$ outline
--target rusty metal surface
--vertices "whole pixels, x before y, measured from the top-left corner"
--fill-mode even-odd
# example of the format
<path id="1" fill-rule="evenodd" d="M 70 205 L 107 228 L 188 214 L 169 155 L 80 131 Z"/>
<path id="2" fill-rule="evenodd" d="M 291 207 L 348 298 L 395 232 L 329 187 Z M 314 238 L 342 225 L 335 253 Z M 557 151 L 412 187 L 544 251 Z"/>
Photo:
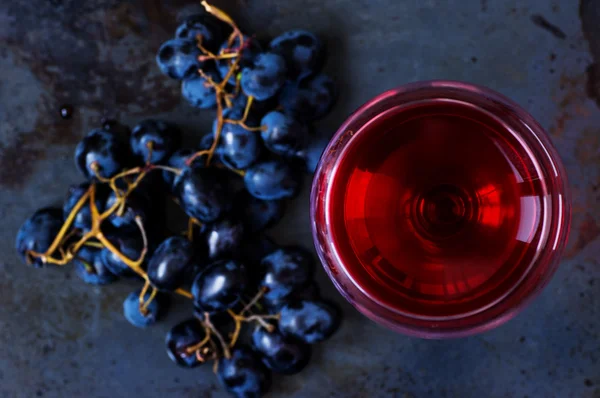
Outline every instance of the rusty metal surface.
<path id="1" fill-rule="evenodd" d="M 419 0 L 224 0 L 217 3 L 243 21 L 243 27 L 261 36 L 301 27 L 320 33 L 328 43 L 330 59 L 326 69 L 339 79 L 342 94 L 337 108 L 321 126 L 332 131 L 354 108 L 385 89 L 410 81 L 438 78 L 466 80 L 491 87 L 521 103 L 548 129 L 567 167 L 573 194 L 574 218 L 568 252 L 551 284 L 525 312 L 501 328 L 480 336 L 450 341 L 423 341 L 395 334 L 372 324 L 340 300 L 321 270 L 318 277 L 324 293 L 342 304 L 347 315 L 342 329 L 331 341 L 319 347 L 309 368 L 298 376 L 277 378 L 271 397 L 600 397 L 600 0 L 561 1 L 557 0 Z M 169 327 L 190 313 L 184 302 L 160 325 L 144 332 L 129 326 L 121 315 L 121 300 L 132 288 L 128 281 L 101 289 L 85 286 L 70 269 L 28 269 L 18 261 L 12 246 L 20 223 L 39 206 L 61 202 L 68 185 L 81 180 L 71 158 L 76 141 L 104 115 L 132 122 L 151 115 L 181 123 L 190 141 L 210 129 L 211 113 L 195 111 L 180 101 L 178 85 L 159 75 L 153 59 L 159 44 L 171 35 L 176 22 L 199 5 L 192 1 L 45 0 L 0 2 L 0 290 L 0 397 L 225 397 L 209 369 L 182 370 L 169 363 L 162 344 Z M 278 233 L 282 242 L 299 242 L 312 247 L 308 216 L 308 191 L 291 208 Z M 75 105 L 75 118 L 64 122 L 57 111 L 63 102 Z"/>

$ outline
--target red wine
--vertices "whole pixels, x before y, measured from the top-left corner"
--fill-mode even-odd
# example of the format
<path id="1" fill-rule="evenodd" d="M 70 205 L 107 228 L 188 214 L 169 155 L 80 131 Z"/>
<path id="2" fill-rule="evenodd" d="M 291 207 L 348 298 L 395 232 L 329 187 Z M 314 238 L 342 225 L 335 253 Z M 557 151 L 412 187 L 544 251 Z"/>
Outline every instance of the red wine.
<path id="1" fill-rule="evenodd" d="M 327 208 L 332 236 L 342 263 L 350 277 L 366 294 L 392 308 L 421 317 L 444 317 L 468 313 L 491 305 L 505 296 L 524 276 L 536 255 L 542 236 L 542 209 L 548 188 L 539 168 L 518 136 L 503 122 L 479 108 L 463 102 L 435 99 L 388 110 L 369 122 L 347 144 L 332 175 Z"/>

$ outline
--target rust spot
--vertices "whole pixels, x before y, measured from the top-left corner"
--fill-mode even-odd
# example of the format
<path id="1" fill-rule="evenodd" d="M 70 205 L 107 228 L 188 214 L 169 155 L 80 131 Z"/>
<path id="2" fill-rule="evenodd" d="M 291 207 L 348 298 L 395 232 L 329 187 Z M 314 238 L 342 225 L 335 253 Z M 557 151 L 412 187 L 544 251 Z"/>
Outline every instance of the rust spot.
<path id="1" fill-rule="evenodd" d="M 570 248 L 566 251 L 566 257 L 569 258 L 574 256 L 591 242 L 597 238 L 600 234 L 600 228 L 595 220 L 591 214 L 587 213 L 583 221 L 578 228 L 578 238 L 573 244 L 569 244 Z"/>
<path id="2" fill-rule="evenodd" d="M 558 115 L 556 116 L 555 123 L 550 129 L 550 133 L 555 136 L 559 136 L 563 134 L 567 122 L 578 116 L 584 117 L 589 116 L 590 111 L 585 105 L 585 95 L 584 90 L 586 75 L 570 76 L 564 73 L 560 77 L 558 90 L 555 90 L 553 97 L 559 108 Z"/>
<path id="3" fill-rule="evenodd" d="M 593 128 L 585 128 L 578 137 L 574 153 L 577 159 L 580 163 L 585 165 L 598 163 L 600 160 L 600 131 Z M 597 186 L 592 185 L 585 188 L 592 192 L 597 192 Z"/>
<path id="4" fill-rule="evenodd" d="M 157 1 L 136 3 L 121 3 L 105 9 L 86 8 L 63 13 L 53 9 L 46 10 L 51 14 L 41 18 L 34 6 L 20 2 L 14 15 L 22 15 L 32 21 L 22 21 L 14 26 L 6 40 L 7 48 L 12 51 L 18 63 L 26 65 L 45 86 L 58 102 L 68 103 L 97 112 L 108 110 L 116 114 L 122 113 L 137 114 L 165 112 L 179 104 L 178 84 L 162 75 L 155 64 L 155 54 L 161 43 L 171 37 L 177 22 L 174 16 Z M 36 17 L 41 20 L 53 19 L 58 26 L 50 28 L 34 22 Z"/>
<path id="5" fill-rule="evenodd" d="M 0 184 L 9 187 L 20 187 L 35 168 L 35 161 L 51 156 L 53 145 L 72 145 L 84 133 L 83 128 L 88 127 L 79 117 L 68 121 L 60 120 L 56 114 L 59 104 L 70 103 L 89 120 L 99 121 L 104 114 L 119 118 L 123 115 L 142 115 L 168 112 L 180 103 L 179 84 L 161 74 L 155 64 L 155 54 L 161 43 L 171 37 L 177 24 L 173 11 L 185 4 L 196 4 L 194 0 L 178 0 L 174 2 L 149 1 L 128 3 L 108 0 L 90 3 L 87 7 L 73 7 L 66 5 L 56 8 L 49 3 L 35 4 L 17 1 L 9 11 L 17 22 L 8 24 L 0 35 L 4 51 L 10 51 L 16 64 L 31 71 L 49 95 L 35 114 L 33 108 L 25 111 L 38 117 L 35 126 L 31 133 L 15 127 L 14 141 L 0 147 Z"/>
<path id="6" fill-rule="evenodd" d="M 176 27 L 176 23 L 175 18 L 169 15 L 168 11 L 163 7 L 161 0 L 147 0 L 142 2 L 142 6 L 146 17 L 151 24 L 152 27 L 160 27 L 171 36 Z M 180 0 L 178 3 L 182 3 Z"/>
<path id="7" fill-rule="evenodd" d="M 143 27 L 140 23 L 139 19 L 135 17 L 135 10 L 131 4 L 127 3 L 122 3 L 113 9 L 112 11 L 105 14 L 104 23 L 105 28 L 111 39 L 118 40 L 124 38 L 130 31 L 137 35 L 141 35 L 143 31 Z"/>
<path id="8" fill-rule="evenodd" d="M 585 37 L 588 42 L 590 51 L 596 62 L 587 67 L 587 76 L 586 93 L 591 98 L 600 106 L 600 32 L 597 21 L 600 17 L 600 8 L 596 2 L 590 1 L 580 0 L 579 14 L 582 24 L 582 29 Z"/>
<path id="9" fill-rule="evenodd" d="M 71 145 L 77 141 L 80 135 L 81 123 L 81 118 L 77 112 L 70 120 L 62 120 L 55 112 L 56 107 L 52 107 L 45 103 L 37 110 L 38 116 L 33 131 L 15 134 L 16 139 L 8 145 L 0 147 L 0 185 L 9 188 L 19 188 L 25 185 L 28 175 L 34 171 L 36 162 L 52 155 L 53 146 L 64 145 Z"/>

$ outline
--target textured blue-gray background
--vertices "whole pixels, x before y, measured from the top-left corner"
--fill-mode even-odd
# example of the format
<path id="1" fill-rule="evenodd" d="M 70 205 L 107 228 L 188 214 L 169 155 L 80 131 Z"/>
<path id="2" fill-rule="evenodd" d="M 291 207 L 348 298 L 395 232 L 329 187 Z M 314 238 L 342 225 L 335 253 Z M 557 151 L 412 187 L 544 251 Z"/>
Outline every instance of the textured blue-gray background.
<path id="1" fill-rule="evenodd" d="M 318 277 L 325 295 L 338 301 L 345 308 L 346 322 L 331 341 L 316 348 L 312 364 L 301 375 L 277 378 L 272 397 L 600 397 L 600 191 L 600 57 L 600 0 L 223 0 L 216 3 L 237 16 L 245 29 L 265 37 L 292 28 L 306 28 L 322 35 L 330 49 L 327 70 L 338 78 L 342 95 L 334 113 L 320 125 L 330 133 L 354 108 L 384 90 L 409 81 L 437 78 L 465 80 L 489 86 L 517 100 L 548 129 L 568 169 L 574 200 L 572 233 L 567 254 L 551 284 L 531 306 L 511 322 L 489 333 L 461 340 L 425 341 L 394 334 L 366 320 L 341 300 L 320 269 Z M 177 21 L 199 6 L 195 1 L 40 0 L 4 1 L 0 6 L 0 397 L 224 397 L 209 367 L 186 371 L 175 367 L 164 353 L 163 338 L 169 327 L 190 313 L 184 302 L 161 324 L 144 332 L 129 326 L 121 315 L 121 300 L 133 287 L 128 281 L 102 289 L 85 286 L 70 269 L 27 269 L 17 259 L 12 247 L 17 226 L 39 206 L 61 202 L 68 185 L 82 179 L 73 167 L 72 154 L 76 141 L 104 115 L 132 123 L 144 117 L 162 117 L 182 124 L 191 142 L 209 129 L 212 113 L 198 112 L 180 101 L 178 85 L 159 75 L 153 59 L 158 46 L 171 35 Z M 282 226 L 273 234 L 282 242 L 298 242 L 312 248 L 308 216 L 308 194 L 306 190 L 290 209 Z M 75 118 L 64 122 L 57 113 L 61 102 L 75 105 Z M 540 16 L 560 30 L 540 27 Z"/>

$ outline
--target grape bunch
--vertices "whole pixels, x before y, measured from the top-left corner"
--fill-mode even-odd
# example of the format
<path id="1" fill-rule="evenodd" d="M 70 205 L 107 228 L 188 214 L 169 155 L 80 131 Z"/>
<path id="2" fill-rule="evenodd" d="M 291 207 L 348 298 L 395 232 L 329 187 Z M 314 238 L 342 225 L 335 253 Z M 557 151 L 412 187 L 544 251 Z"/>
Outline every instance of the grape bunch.
<path id="1" fill-rule="evenodd" d="M 237 397 L 259 397 L 268 391 L 272 373 L 290 375 L 300 371 L 309 363 L 312 345 L 330 338 L 340 324 L 341 314 L 337 307 L 322 299 L 314 279 L 315 263 L 309 252 L 299 246 L 278 246 L 264 232 L 279 222 L 285 212 L 285 201 L 298 195 L 303 171 L 311 170 L 320 154 L 312 123 L 329 112 L 337 95 L 332 79 L 319 72 L 324 62 L 324 49 L 319 39 L 309 31 L 288 31 L 265 45 L 243 33 L 225 12 L 203 1 L 205 13 L 189 17 L 177 29 L 174 37 L 159 48 L 156 60 L 164 75 L 180 80 L 182 96 L 195 108 L 217 110 L 211 133 L 200 138 L 197 147 L 182 148 L 182 133 L 176 125 L 160 120 L 146 119 L 132 128 L 108 119 L 87 134 L 75 149 L 75 164 L 86 180 L 69 188 L 63 208 L 41 208 L 25 221 L 16 235 L 16 249 L 24 262 L 34 267 L 72 265 L 85 283 L 104 286 L 121 278 L 137 279 L 143 284 L 123 300 L 123 316 L 133 325 L 142 329 L 157 323 L 168 309 L 170 293 L 190 299 L 190 317 L 169 330 L 165 343 L 168 356 L 181 367 L 192 368 L 213 360 L 213 368 L 224 388 Z M 173 227 L 165 209 L 169 201 L 175 202 L 188 224 Z"/>

